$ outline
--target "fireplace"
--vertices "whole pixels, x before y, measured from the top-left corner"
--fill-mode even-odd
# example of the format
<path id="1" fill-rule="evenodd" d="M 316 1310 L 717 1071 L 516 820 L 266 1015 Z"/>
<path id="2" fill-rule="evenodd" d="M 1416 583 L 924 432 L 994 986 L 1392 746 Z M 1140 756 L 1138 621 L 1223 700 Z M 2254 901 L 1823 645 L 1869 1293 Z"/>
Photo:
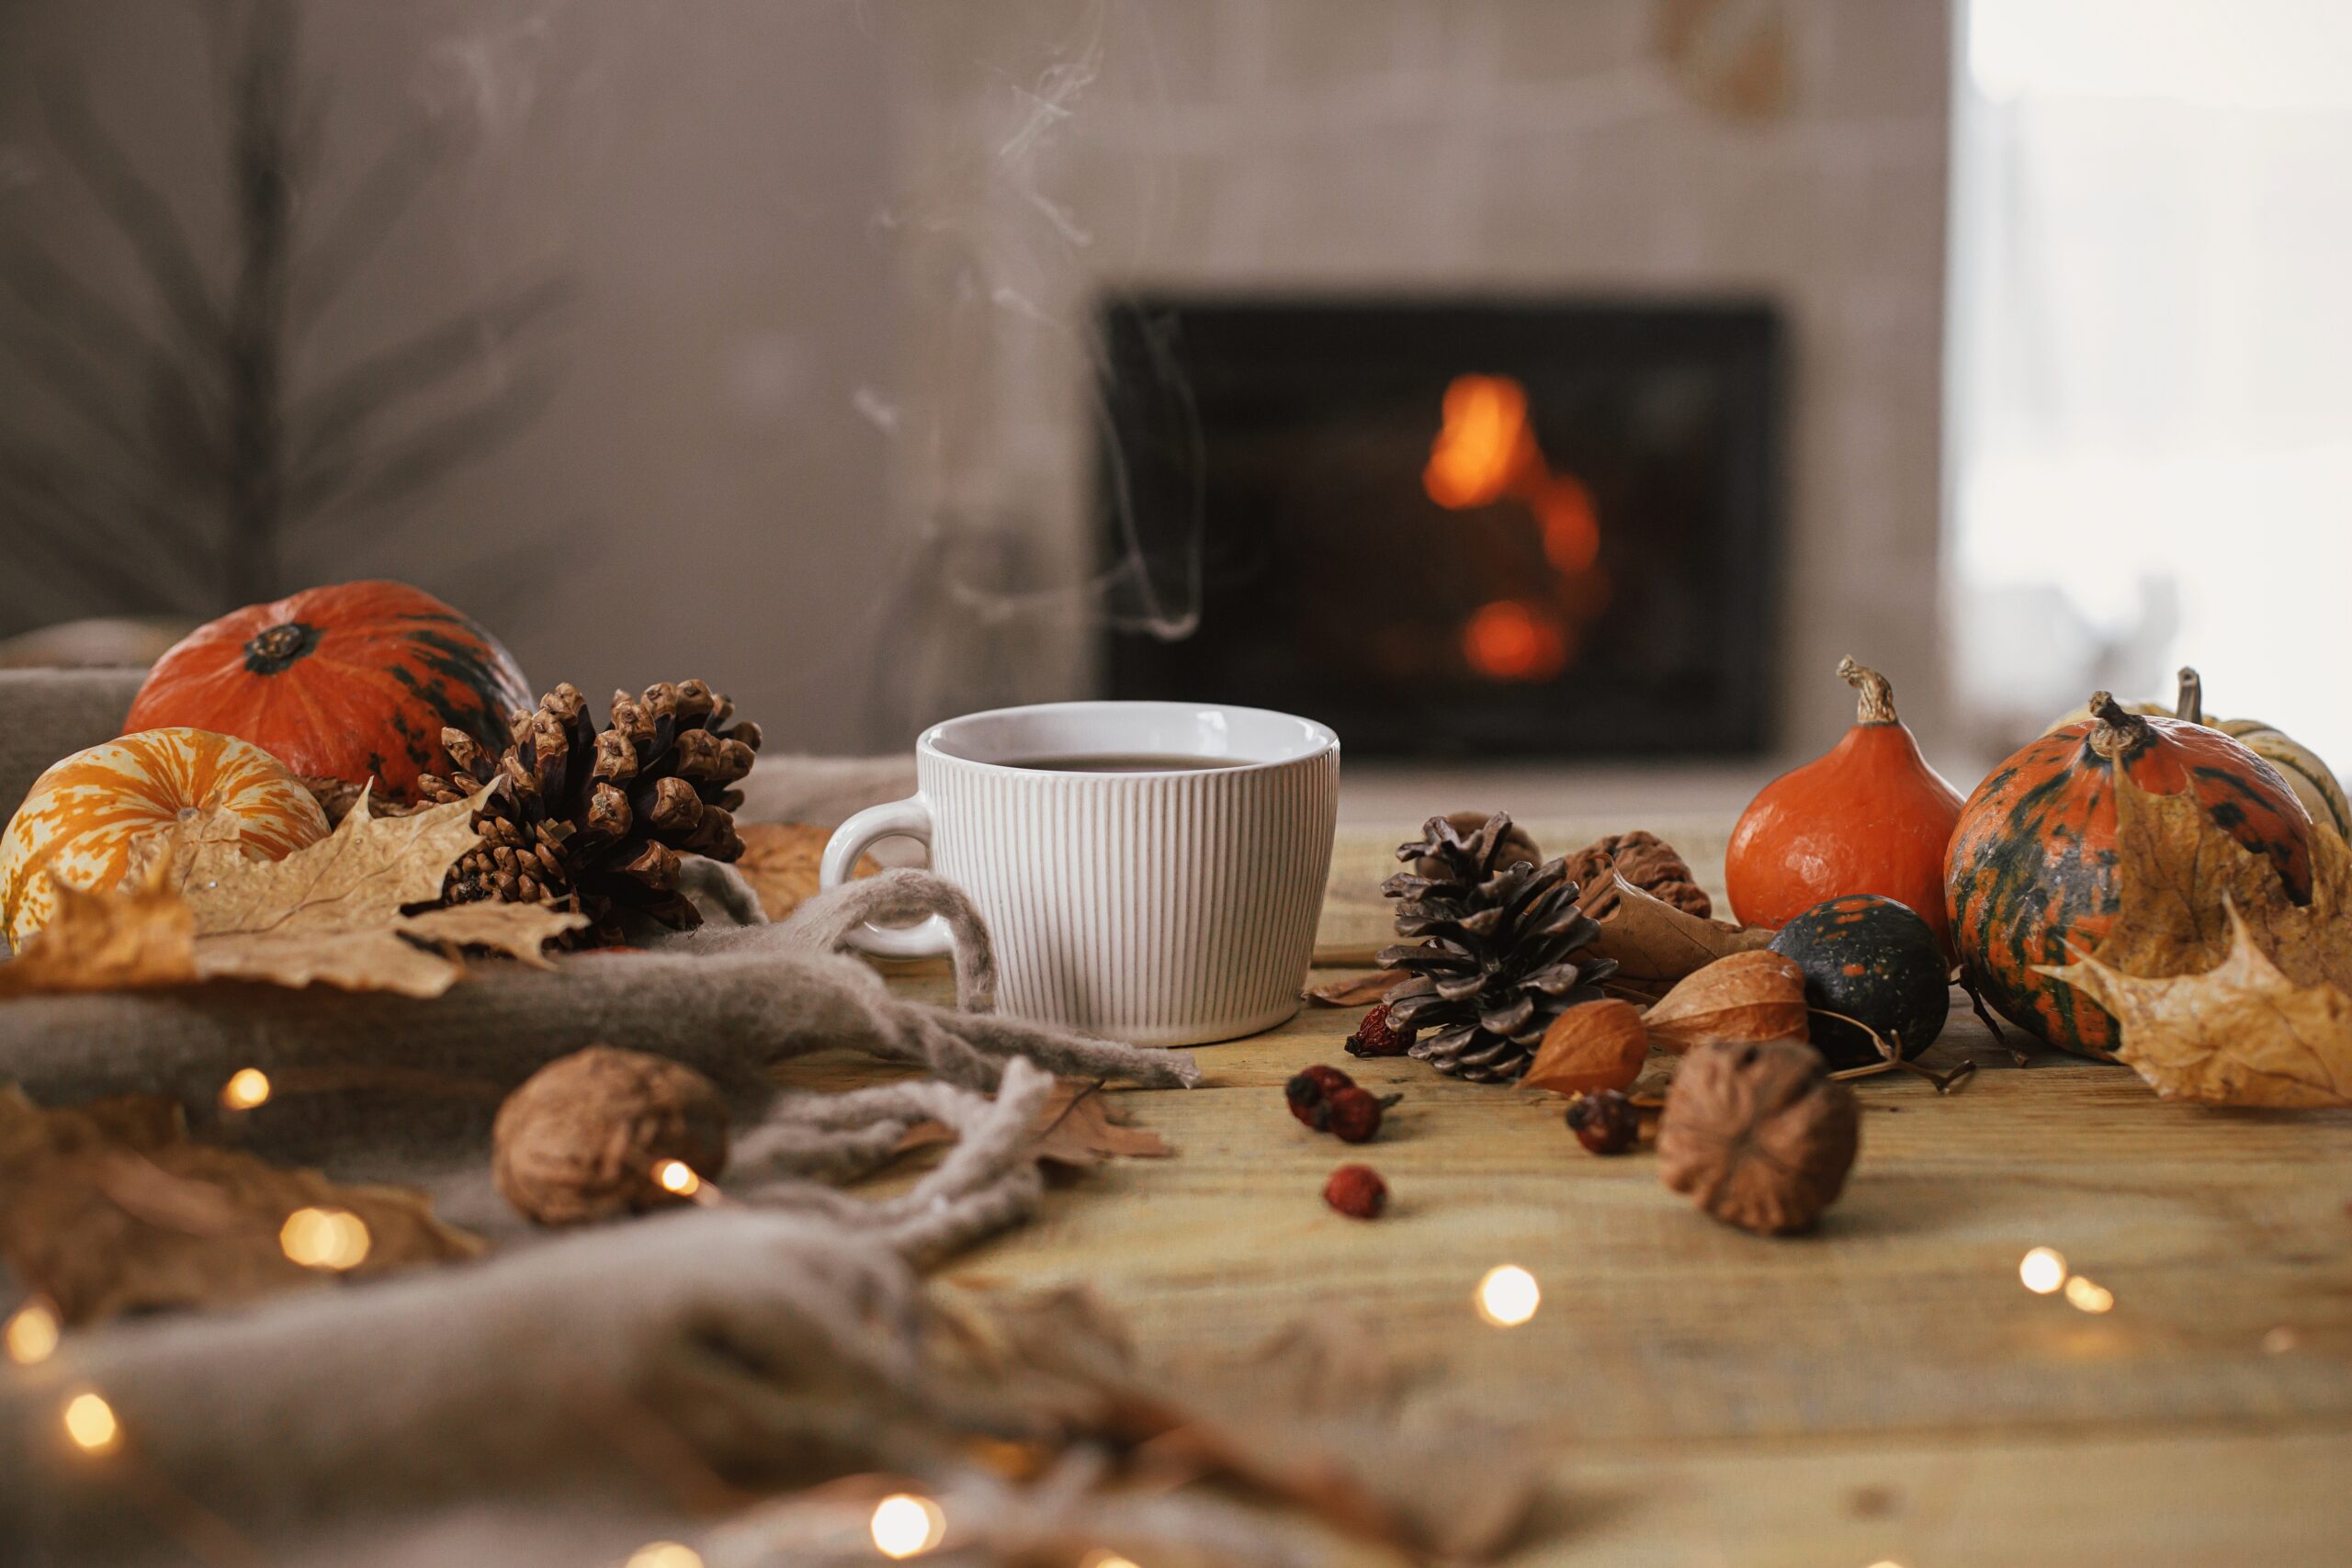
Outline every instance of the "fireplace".
<path id="1" fill-rule="evenodd" d="M 1102 310 L 1105 379 L 1098 510 L 1115 600 L 1102 661 L 1112 694 L 1249 703 L 1311 715 L 1333 726 L 1355 755 L 1589 758 L 1755 753 L 1771 741 L 1780 489 L 1781 328 L 1770 305 L 1527 300 L 1295 300 L 1123 296 Z"/>

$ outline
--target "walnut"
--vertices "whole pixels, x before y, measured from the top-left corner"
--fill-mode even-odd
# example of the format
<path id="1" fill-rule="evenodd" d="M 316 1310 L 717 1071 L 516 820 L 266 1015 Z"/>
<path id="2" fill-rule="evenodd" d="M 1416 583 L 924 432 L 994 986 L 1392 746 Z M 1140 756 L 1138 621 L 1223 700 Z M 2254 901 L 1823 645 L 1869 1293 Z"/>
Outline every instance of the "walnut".
<path id="1" fill-rule="evenodd" d="M 1568 858 L 1568 874 L 1584 891 L 1578 902 L 1588 916 L 1602 919 L 1617 907 L 1618 893 L 1611 874 L 1611 870 L 1634 886 L 1683 910 L 1702 919 L 1713 916 L 1712 899 L 1698 884 L 1689 865 L 1672 846 L 1644 829 L 1600 838 Z"/>
<path id="2" fill-rule="evenodd" d="M 1859 1107 L 1846 1085 L 1827 1078 L 1824 1058 L 1814 1047 L 1792 1041 L 1713 1043 L 1694 1049 L 1682 1059 L 1668 1096 L 1657 1144 L 1662 1179 L 1671 1190 L 1690 1193 L 1700 1207 L 1722 1221 L 1765 1235 L 1805 1230 L 1840 1193 L 1859 1144 Z"/>
<path id="3" fill-rule="evenodd" d="M 711 1082 L 693 1068 L 662 1056 L 594 1044 L 547 1065 L 512 1092 L 499 1109 L 493 1127 L 493 1179 L 500 1192 L 525 1217 L 548 1225 L 575 1224 L 687 1200 L 663 1187 L 653 1175 L 657 1166 L 675 1159 L 704 1179 L 716 1178 L 728 1159 L 728 1117 L 723 1102 Z"/>

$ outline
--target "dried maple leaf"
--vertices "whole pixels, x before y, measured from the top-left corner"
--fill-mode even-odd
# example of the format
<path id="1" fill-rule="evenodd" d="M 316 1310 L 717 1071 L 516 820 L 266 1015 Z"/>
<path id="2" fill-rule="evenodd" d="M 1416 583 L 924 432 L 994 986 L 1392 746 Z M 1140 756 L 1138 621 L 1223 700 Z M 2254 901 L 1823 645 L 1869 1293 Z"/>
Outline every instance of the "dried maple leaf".
<path id="1" fill-rule="evenodd" d="M 752 887 L 771 921 L 784 919 L 820 890 L 821 857 L 834 829 L 808 823 L 738 823 L 737 830 L 745 847 L 734 866 Z M 852 873 L 856 878 L 877 874 L 882 867 L 869 855 L 860 857 Z"/>
<path id="2" fill-rule="evenodd" d="M 1586 948 L 1595 958 L 1613 958 L 1619 966 L 1610 987 L 1657 998 L 1690 975 L 1725 956 L 1767 947 L 1775 932 L 1762 927 L 1742 927 L 1690 914 L 1611 873 L 1618 897 L 1614 912 L 1599 922 L 1599 934 Z"/>
<path id="3" fill-rule="evenodd" d="M 2232 944 L 2221 965 L 2202 973 L 2154 977 L 2130 976 L 2094 957 L 2044 971 L 2082 988 L 2115 1016 L 2121 1027 L 2116 1055 L 2165 1097 L 2223 1104 L 2290 1108 L 2352 1106 L 2352 999 L 2333 984 L 2298 985 L 2264 953 L 2245 922 L 2231 911 Z"/>
<path id="4" fill-rule="evenodd" d="M 0 965 L 0 997 L 43 992 L 102 990 L 181 984 L 196 979 L 193 914 L 176 891 L 162 885 L 160 867 L 125 878 L 125 886 L 113 893 L 93 893 L 58 884 L 54 914 L 13 960 Z"/>
<path id="5" fill-rule="evenodd" d="M 274 1168 L 251 1154 L 190 1141 L 177 1103 L 166 1097 L 135 1096 L 43 1111 L 12 1085 L 0 1085 L 0 1187 L 9 1197 L 0 1208 L 0 1256 L 27 1287 L 49 1299 L 66 1323 L 80 1325 L 127 1312 L 227 1303 L 325 1282 L 337 1276 L 293 1263 L 279 1242 L 288 1215 L 305 1207 L 337 1208 L 357 1215 L 368 1230 L 367 1256 L 349 1273 L 362 1279 L 413 1265 L 476 1256 L 483 1243 L 435 1219 L 423 1194 L 388 1187 L 340 1188 L 315 1171 Z"/>
<path id="6" fill-rule="evenodd" d="M 1098 1081 L 1059 1078 L 1039 1110 L 1031 1136 L 1031 1151 L 1040 1161 L 1070 1169 L 1091 1169 L 1111 1157 L 1167 1157 L 1176 1152 L 1156 1133 L 1131 1125 Z M 926 1120 L 910 1128 L 896 1145 L 899 1153 L 955 1141 L 956 1134 L 943 1122 Z"/>
<path id="7" fill-rule="evenodd" d="M 2096 953 L 2040 971 L 2078 987 L 2115 1016 L 2121 1029 L 2115 1055 L 2165 1097 L 2245 1106 L 2308 1107 L 2352 1104 L 2352 858 L 2342 837 L 2324 823 L 2312 829 L 2312 896 L 2301 906 L 2292 901 L 2269 858 L 2245 848 L 2188 795 L 2153 794 L 2117 775 L 2119 915 Z"/>
<path id="8" fill-rule="evenodd" d="M 432 997 L 446 991 L 464 972 L 454 953 L 462 946 L 487 948 L 544 966 L 543 942 L 585 921 L 537 905 L 488 903 L 405 914 L 403 907 L 437 901 L 448 867 L 481 841 L 471 824 L 476 797 L 398 817 L 376 818 L 363 797 L 329 837 L 276 862 L 249 858 L 239 845 L 233 818 L 217 808 L 174 824 L 137 846 L 124 891 L 75 898 L 71 919 L 36 936 L 22 958 L 0 970 L 0 993 L 180 984 L 192 980 L 237 979 L 296 987 L 320 982 L 345 989 Z"/>
<path id="9" fill-rule="evenodd" d="M 2223 961 L 2233 947 L 2232 907 L 2243 919 L 2255 942 L 2288 978 L 2298 985 L 2326 983 L 2352 995 L 2352 852 L 2331 826 L 2315 824 L 2312 837 L 2312 887 L 2306 905 L 2291 901 L 2270 858 L 2241 845 L 2189 794 L 2153 794 L 2120 773 L 2117 780 L 2119 915 L 2096 954 L 2108 968 L 2145 978 L 2210 970 Z"/>
<path id="10" fill-rule="evenodd" d="M 1316 1005 L 1339 1008 L 1363 1005 L 1383 1000 L 1390 989 L 1410 977 L 1390 971 L 1379 971 L 1370 974 L 1351 976 L 1309 988 L 1305 994 L 1307 1000 Z"/>

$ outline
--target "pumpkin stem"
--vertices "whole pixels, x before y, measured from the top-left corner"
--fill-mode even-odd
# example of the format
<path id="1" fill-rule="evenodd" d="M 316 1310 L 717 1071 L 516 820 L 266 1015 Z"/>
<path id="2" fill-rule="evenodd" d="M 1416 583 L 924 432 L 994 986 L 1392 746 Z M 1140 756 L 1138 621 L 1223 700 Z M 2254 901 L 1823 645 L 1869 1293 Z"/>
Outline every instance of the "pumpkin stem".
<path id="1" fill-rule="evenodd" d="M 2152 739 L 2152 729 L 2145 718 L 2124 708 L 2109 692 L 2096 692 L 2087 704 L 2096 720 L 2087 740 L 2098 755 L 2111 761 L 2136 751 Z"/>
<path id="2" fill-rule="evenodd" d="M 1838 669 L 1838 675 L 1858 691 L 1857 723 L 1862 725 L 1886 725 L 1899 722 L 1893 699 L 1891 684 L 1883 675 L 1848 657 L 1842 658 Z"/>
<path id="3" fill-rule="evenodd" d="M 2177 672 L 2177 694 L 2176 716 L 2189 722 L 2202 724 L 2204 720 L 2202 705 L 2201 677 L 2193 667 L 2182 666 Z"/>
<path id="4" fill-rule="evenodd" d="M 249 672 L 259 675 L 277 675 L 313 650 L 322 637 L 319 629 L 302 622 L 287 622 L 269 627 L 250 639 L 243 648 L 243 665 Z"/>

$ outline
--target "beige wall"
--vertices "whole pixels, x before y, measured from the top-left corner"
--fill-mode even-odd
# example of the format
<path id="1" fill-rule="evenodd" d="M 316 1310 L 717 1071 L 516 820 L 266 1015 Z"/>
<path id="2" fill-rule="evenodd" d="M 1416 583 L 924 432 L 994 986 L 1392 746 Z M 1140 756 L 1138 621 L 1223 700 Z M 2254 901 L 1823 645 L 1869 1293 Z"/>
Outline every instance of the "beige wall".
<path id="1" fill-rule="evenodd" d="M 302 373 L 318 378 L 513 279 L 560 268 L 580 285 L 553 401 L 527 432 L 399 518 L 331 518 L 292 547 L 298 577 L 409 576 L 497 623 L 537 682 L 571 678 L 591 691 L 697 673 L 719 682 L 787 743 L 825 750 L 898 744 L 918 720 L 956 707 L 1084 686 L 1085 305 L 1103 285 L 1770 293 L 1793 324 L 1792 538 L 1784 584 L 1792 747 L 1820 744 L 1851 709 L 1828 671 L 1848 649 L 1894 672 L 1916 720 L 1935 721 L 1938 398 L 1949 51 L 1946 7 L 1910 0 L 308 0 L 305 58 L 323 111 L 314 214 L 354 187 L 372 152 L 421 118 L 446 128 L 457 152 L 343 303 L 302 345 Z M 33 85 L 74 67 L 217 267 L 224 255 L 217 120 L 198 12 L 146 0 L 0 9 L 0 230 L 34 236 L 119 291 L 136 276 L 44 140 Z M 0 381 L 0 425 L 40 426 L 38 400 L 17 380 Z M 526 363 L 486 350 L 467 384 L 494 387 Z M 1658 45 L 1678 17 L 1698 21 L 1679 65 Z M 73 614 L 108 606 L 61 592 Z"/>

